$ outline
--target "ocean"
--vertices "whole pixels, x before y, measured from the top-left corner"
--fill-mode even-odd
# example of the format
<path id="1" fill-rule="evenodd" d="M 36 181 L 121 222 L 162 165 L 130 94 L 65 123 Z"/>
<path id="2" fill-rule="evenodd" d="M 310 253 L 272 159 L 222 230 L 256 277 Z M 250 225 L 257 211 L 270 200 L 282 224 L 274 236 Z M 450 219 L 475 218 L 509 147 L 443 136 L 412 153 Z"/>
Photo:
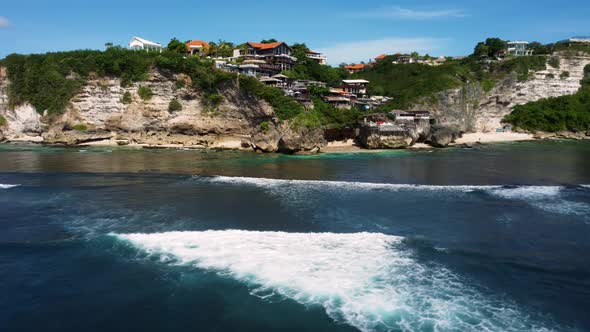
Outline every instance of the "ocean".
<path id="1" fill-rule="evenodd" d="M 589 142 L 550 141 L 510 143 L 456 149 L 292 156 L 225 151 L 141 150 L 126 148 L 62 148 L 31 145 L 0 145 L 0 331 L 403 331 L 590 331 L 590 146 Z"/>

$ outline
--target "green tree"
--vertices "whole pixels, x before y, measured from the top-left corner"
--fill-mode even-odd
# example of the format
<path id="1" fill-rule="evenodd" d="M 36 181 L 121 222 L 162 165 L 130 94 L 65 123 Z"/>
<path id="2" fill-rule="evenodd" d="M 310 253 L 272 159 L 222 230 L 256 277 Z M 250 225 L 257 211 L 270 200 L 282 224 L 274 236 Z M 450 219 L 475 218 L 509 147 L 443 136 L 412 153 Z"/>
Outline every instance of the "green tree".
<path id="1" fill-rule="evenodd" d="M 488 55 L 491 56 L 496 56 L 499 52 L 507 49 L 507 42 L 499 38 L 487 38 L 485 42 L 485 44 L 489 47 L 489 51 Z"/>
<path id="2" fill-rule="evenodd" d="M 266 44 L 269 43 L 273 43 L 277 42 L 277 40 L 273 38 L 269 38 L 271 39 L 265 39 L 260 41 L 260 43 Z"/>
<path id="3" fill-rule="evenodd" d="M 167 50 L 172 52 L 181 53 L 187 53 L 187 48 L 186 43 L 184 43 L 180 41 L 176 38 L 172 38 L 174 39 L 171 39 L 167 46 Z"/>
<path id="4" fill-rule="evenodd" d="M 477 57 L 488 56 L 490 52 L 490 50 L 488 46 L 483 42 L 479 42 L 476 46 L 473 54 Z"/>

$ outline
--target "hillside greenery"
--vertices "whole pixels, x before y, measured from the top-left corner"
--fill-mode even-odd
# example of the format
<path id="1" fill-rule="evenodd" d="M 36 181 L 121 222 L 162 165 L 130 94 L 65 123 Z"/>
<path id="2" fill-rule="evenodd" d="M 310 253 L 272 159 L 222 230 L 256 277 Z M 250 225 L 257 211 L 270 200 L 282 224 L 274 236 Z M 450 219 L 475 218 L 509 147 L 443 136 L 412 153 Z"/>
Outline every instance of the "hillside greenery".
<path id="1" fill-rule="evenodd" d="M 581 130 L 585 131 L 590 129 L 590 64 L 584 68 L 584 78 L 582 81 L 582 86 L 576 94 L 544 99 L 515 107 L 513 112 L 502 120 L 524 130 L 554 132 L 567 130 L 572 131 L 577 130 Z"/>
<path id="2" fill-rule="evenodd" d="M 471 82 L 479 82 L 485 91 L 489 91 L 494 87 L 496 82 L 512 72 L 516 73 L 519 80 L 523 81 L 529 79 L 529 70 L 543 70 L 548 57 L 542 56 L 515 57 L 507 60 L 487 64 L 479 62 L 475 56 L 460 60 L 449 60 L 440 66 L 432 66 L 416 63 L 401 65 L 392 63 L 396 56 L 388 57 L 366 70 L 352 75 L 352 77 L 370 80 L 369 94 L 388 96 L 394 98 L 382 109 L 406 109 L 422 98 L 433 97 L 436 93 L 461 86 Z"/>
<path id="3" fill-rule="evenodd" d="M 321 65 L 312 59 L 307 58 L 307 53 L 310 49 L 304 44 L 295 44 L 291 46 L 293 50 L 293 56 L 297 58 L 297 61 L 291 70 L 284 72 L 285 75 L 295 79 L 319 81 L 327 83 L 330 86 L 335 86 L 340 84 L 342 79 L 348 78 L 349 74 L 344 68 L 338 67 L 332 67 L 328 65 Z"/>
<path id="4" fill-rule="evenodd" d="M 148 80 L 150 69 L 157 68 L 175 73 L 182 73 L 191 77 L 193 88 L 203 92 L 208 102 L 217 106 L 223 98 L 217 93 L 227 84 L 235 84 L 238 77 L 234 74 L 215 70 L 212 62 L 196 57 L 187 57 L 175 52 L 137 52 L 116 47 L 112 47 L 103 52 L 86 50 L 28 55 L 13 54 L 0 61 L 0 65 L 6 67 L 10 82 L 8 93 L 10 106 L 14 107 L 27 102 L 34 106 L 40 113 L 58 114 L 64 112 L 71 98 L 80 92 L 86 81 L 93 77 L 107 77 L 120 78 L 122 87 L 132 83 Z M 303 106 L 282 93 L 279 89 L 268 87 L 253 78 L 240 77 L 240 86 L 271 104 L 275 109 L 279 118 L 283 120 L 290 119 L 304 110 Z M 152 94 L 148 87 L 140 86 L 139 96 L 146 101 Z M 121 99 L 125 103 L 131 102 L 131 96 L 125 93 Z"/>

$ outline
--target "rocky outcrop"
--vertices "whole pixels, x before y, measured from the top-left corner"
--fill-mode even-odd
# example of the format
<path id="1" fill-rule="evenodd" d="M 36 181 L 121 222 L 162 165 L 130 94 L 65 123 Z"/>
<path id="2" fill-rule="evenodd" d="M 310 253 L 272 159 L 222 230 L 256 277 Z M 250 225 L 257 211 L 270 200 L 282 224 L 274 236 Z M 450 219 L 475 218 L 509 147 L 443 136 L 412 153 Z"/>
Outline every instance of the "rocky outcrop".
<path id="1" fill-rule="evenodd" d="M 461 134 L 457 129 L 449 126 L 434 126 L 431 128 L 431 132 L 427 140 L 432 146 L 437 147 L 443 148 L 448 146 L 449 144 L 454 143 L 457 138 L 460 138 Z"/>
<path id="2" fill-rule="evenodd" d="M 327 142 L 324 137 L 324 130 L 317 128 L 312 129 L 306 128 L 300 128 L 298 129 L 289 129 L 283 134 L 278 143 L 278 147 L 280 152 L 292 154 L 306 154 L 319 152 L 321 148 L 327 145 Z"/>
<path id="3" fill-rule="evenodd" d="M 291 128 L 287 123 L 281 126 L 277 126 L 270 124 L 268 129 L 261 130 L 253 135 L 250 141 L 250 145 L 255 151 L 264 152 L 279 152 L 291 154 L 303 154 L 316 153 L 326 146 L 327 142 L 324 137 L 324 131 L 318 128 L 311 129 L 309 128 Z"/>
<path id="4" fill-rule="evenodd" d="M 478 82 L 467 83 L 460 88 L 442 92 L 431 98 L 427 98 L 415 105 L 412 109 L 417 110 L 427 109 L 431 111 L 441 124 L 450 125 L 462 131 L 469 132 L 487 132 L 502 128 L 501 120 L 513 110 L 514 106 L 546 98 L 572 94 L 578 91 L 583 74 L 583 69 L 590 61 L 590 55 L 572 55 L 564 53 L 558 53 L 553 56 L 559 60 L 559 68 L 552 67 L 548 62 L 544 70 L 530 73 L 527 81 L 519 81 L 516 74 L 509 75 L 497 83 L 491 90 L 486 92 Z"/>
<path id="5" fill-rule="evenodd" d="M 358 138 L 359 143 L 365 148 L 370 149 L 398 149 L 407 148 L 413 145 L 418 140 L 419 136 L 415 129 L 411 128 L 405 128 L 394 126 L 362 126 Z"/>

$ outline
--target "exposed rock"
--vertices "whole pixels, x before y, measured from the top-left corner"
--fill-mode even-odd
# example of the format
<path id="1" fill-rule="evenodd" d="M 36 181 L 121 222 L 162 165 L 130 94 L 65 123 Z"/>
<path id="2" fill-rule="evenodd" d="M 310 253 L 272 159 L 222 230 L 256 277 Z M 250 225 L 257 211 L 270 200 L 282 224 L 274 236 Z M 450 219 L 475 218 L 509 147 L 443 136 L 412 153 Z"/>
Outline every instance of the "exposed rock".
<path id="1" fill-rule="evenodd" d="M 413 145 L 418 140 L 419 136 L 416 130 L 411 128 L 409 129 L 398 128 L 397 130 L 385 130 L 378 127 L 365 126 L 361 128 L 359 135 L 359 143 L 364 147 L 368 149 L 396 149 L 407 148 Z"/>
<path id="2" fill-rule="evenodd" d="M 327 141 L 325 140 L 323 130 L 319 129 L 314 129 L 302 128 L 297 130 L 289 129 L 283 134 L 278 143 L 278 147 L 280 152 L 292 154 L 296 153 L 301 154 L 317 153 L 322 148 L 327 145 Z"/>
<path id="3" fill-rule="evenodd" d="M 65 132 L 61 131 L 50 131 L 43 134 L 44 142 L 54 144 L 73 145 L 106 140 L 110 140 L 116 136 L 110 132 L 98 131 L 90 131 L 86 132 L 70 131 Z"/>
<path id="4" fill-rule="evenodd" d="M 555 54 L 560 62 L 559 68 L 554 68 L 547 64 L 545 70 L 530 73 L 528 81 L 518 81 L 516 73 L 509 75 L 497 83 L 493 89 L 486 92 L 478 82 L 469 83 L 460 88 L 446 91 L 437 94 L 433 97 L 426 98 L 414 106 L 413 110 L 430 110 L 441 124 L 453 126 L 464 132 L 485 132 L 494 131 L 498 128 L 502 128 L 501 120 L 512 111 L 514 106 L 550 97 L 556 97 L 575 93 L 580 87 L 580 81 L 583 77 L 583 69 L 585 65 L 590 64 L 590 55 L 579 55 Z M 562 76 L 562 72 L 569 72 L 569 77 Z"/>
<path id="5" fill-rule="evenodd" d="M 430 144 L 436 147 L 446 147 L 455 141 L 455 139 L 460 137 L 460 132 L 456 129 L 452 127 L 446 126 L 433 126 L 429 140 Z"/>
<path id="6" fill-rule="evenodd" d="M 267 153 L 270 152 L 276 152 L 280 149 L 278 145 L 281 138 L 281 134 L 273 125 L 267 130 L 261 130 L 252 136 L 251 141 L 251 145 L 254 150 Z"/>

